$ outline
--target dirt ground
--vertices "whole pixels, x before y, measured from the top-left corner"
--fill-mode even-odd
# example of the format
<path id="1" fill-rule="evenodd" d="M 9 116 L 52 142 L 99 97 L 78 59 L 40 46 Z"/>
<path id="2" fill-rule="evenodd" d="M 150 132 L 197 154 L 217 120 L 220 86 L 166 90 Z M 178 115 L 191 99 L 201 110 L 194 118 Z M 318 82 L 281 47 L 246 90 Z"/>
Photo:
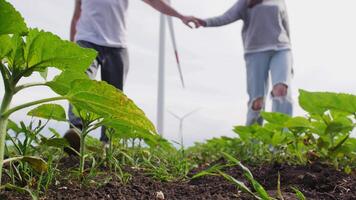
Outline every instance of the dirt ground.
<path id="1" fill-rule="evenodd" d="M 114 178 L 109 182 L 98 187 L 91 187 L 81 188 L 77 182 L 66 180 L 62 180 L 59 185 L 51 188 L 43 199 L 74 200 L 74 199 L 83 200 L 142 200 L 162 199 L 162 194 L 166 200 L 219 200 L 238 199 L 249 200 L 254 198 L 244 193 L 242 193 L 232 184 L 220 177 L 211 176 L 207 176 L 188 181 L 172 182 L 161 182 L 148 177 L 143 171 L 131 170 L 132 180 L 124 186 L 121 182 Z M 349 175 L 322 164 L 314 164 L 307 166 L 291 166 L 275 164 L 277 165 L 255 166 L 248 166 L 256 178 L 272 196 L 277 196 L 277 188 L 278 172 L 280 172 L 281 178 L 281 189 L 285 200 L 296 198 L 292 191 L 291 186 L 298 188 L 308 199 L 329 200 L 356 200 L 356 172 Z M 24 200 L 29 198 L 24 195 L 9 191 L 0 193 L 0 200 Z M 242 181 L 250 187 L 249 183 L 245 180 L 239 167 L 233 167 L 224 170 L 229 174 Z M 191 176 L 203 168 L 194 170 L 190 174 Z M 109 176 L 108 174 L 101 174 L 102 178 Z"/>

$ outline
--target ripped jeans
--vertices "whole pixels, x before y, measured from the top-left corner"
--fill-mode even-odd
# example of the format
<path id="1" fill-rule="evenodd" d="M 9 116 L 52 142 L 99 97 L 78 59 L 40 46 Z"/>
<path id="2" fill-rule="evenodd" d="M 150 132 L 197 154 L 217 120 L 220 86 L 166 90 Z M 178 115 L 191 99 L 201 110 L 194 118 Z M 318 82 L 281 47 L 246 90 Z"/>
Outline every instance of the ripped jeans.
<path id="1" fill-rule="evenodd" d="M 287 92 L 281 96 L 275 96 L 271 91 L 272 103 L 272 112 L 278 112 L 290 115 L 290 117 L 293 113 L 293 104 L 291 90 L 291 79 L 293 75 L 293 69 L 292 65 L 293 59 L 291 50 L 287 49 L 288 50 L 280 50 L 276 51 L 274 50 L 252 53 L 246 53 L 245 55 L 247 78 L 247 90 L 249 97 L 246 125 L 251 125 L 255 123 L 262 124 L 263 120 L 260 114 L 265 108 L 265 101 L 269 91 L 269 74 L 271 74 L 271 79 L 273 88 L 278 85 L 282 85 L 286 87 Z M 263 105 L 257 109 L 254 108 L 254 102 L 259 99 L 262 99 Z"/>

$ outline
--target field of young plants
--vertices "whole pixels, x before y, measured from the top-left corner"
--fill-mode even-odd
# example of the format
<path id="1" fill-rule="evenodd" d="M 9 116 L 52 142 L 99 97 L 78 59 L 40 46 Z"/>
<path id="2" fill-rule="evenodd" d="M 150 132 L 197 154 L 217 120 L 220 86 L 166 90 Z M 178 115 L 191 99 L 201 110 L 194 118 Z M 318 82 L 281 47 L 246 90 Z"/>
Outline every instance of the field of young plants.
<path id="1" fill-rule="evenodd" d="M 180 200 L 203 199 L 221 200 L 228 199 L 255 199 L 266 200 L 309 199 L 356 200 L 356 139 L 350 137 L 356 125 L 356 96 L 348 94 L 300 91 L 299 104 L 308 114 L 302 117 L 292 117 L 276 113 L 262 113 L 266 123 L 262 126 L 235 126 L 236 137 L 232 138 L 225 137 L 212 139 L 204 143 L 198 143 L 188 149 L 177 149 L 169 142 L 158 135 L 153 124 L 148 120 L 143 111 L 121 92 L 104 82 L 89 80 L 84 72 L 96 56 L 96 51 L 81 48 L 75 44 L 61 39 L 52 33 L 28 27 L 19 12 L 10 4 L 4 0 L 0 0 L 0 71 L 5 91 L 1 91 L 0 134 L 0 199 L 141 199 L 175 199 Z M 75 114 L 83 120 L 83 129 L 78 131 L 77 137 L 81 144 L 72 145 L 53 128 L 48 126 L 48 121 L 68 122 L 65 109 L 55 102 L 67 99 L 75 108 Z M 13 105 L 13 101 L 22 90 L 36 91 L 37 87 L 45 87 L 55 92 L 57 96 L 26 103 L 22 105 Z M 107 146 L 90 136 L 90 132 L 104 125 L 108 128 L 106 133 L 110 140 Z M 28 123 L 11 121 L 12 114 L 24 108 L 31 108 L 27 115 L 32 120 Z M 41 82 L 21 84 L 21 80 L 38 73 L 44 78 Z M 50 81 L 47 77 L 48 68 L 57 68 L 61 73 Z M 44 133 L 48 130 L 52 133 L 48 138 Z"/>

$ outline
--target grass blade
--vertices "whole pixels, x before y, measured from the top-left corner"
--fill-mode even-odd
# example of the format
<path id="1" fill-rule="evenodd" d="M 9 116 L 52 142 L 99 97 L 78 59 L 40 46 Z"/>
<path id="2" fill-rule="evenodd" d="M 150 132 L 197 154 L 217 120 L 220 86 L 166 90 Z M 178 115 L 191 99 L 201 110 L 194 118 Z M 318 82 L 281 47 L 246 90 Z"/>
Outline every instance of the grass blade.
<path id="1" fill-rule="evenodd" d="M 297 188 L 295 187 L 291 187 L 291 188 L 295 193 L 298 199 L 299 200 L 306 200 L 306 198 L 302 192 Z"/>
<path id="2" fill-rule="evenodd" d="M 217 174 L 215 173 L 219 171 L 226 166 L 218 164 L 217 164 L 208 169 L 200 172 L 196 174 L 191 178 L 194 179 L 204 176 L 209 175 L 215 176 Z"/>
<path id="3" fill-rule="evenodd" d="M 223 172 L 219 171 L 217 172 L 224 177 L 226 179 L 233 183 L 244 192 L 248 193 L 254 197 L 259 200 L 263 200 L 263 199 L 254 194 L 243 182 L 237 180 L 233 177 Z"/>

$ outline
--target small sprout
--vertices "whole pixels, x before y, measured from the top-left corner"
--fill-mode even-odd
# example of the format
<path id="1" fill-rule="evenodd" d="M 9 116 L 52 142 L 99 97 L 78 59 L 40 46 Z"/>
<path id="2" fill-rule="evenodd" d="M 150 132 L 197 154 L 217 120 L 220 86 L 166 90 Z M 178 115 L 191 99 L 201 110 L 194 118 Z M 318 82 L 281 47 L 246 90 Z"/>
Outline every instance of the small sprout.
<path id="1" fill-rule="evenodd" d="M 156 192 L 156 198 L 160 200 L 164 200 L 165 199 L 164 194 L 162 191 L 158 191 L 160 192 Z"/>

